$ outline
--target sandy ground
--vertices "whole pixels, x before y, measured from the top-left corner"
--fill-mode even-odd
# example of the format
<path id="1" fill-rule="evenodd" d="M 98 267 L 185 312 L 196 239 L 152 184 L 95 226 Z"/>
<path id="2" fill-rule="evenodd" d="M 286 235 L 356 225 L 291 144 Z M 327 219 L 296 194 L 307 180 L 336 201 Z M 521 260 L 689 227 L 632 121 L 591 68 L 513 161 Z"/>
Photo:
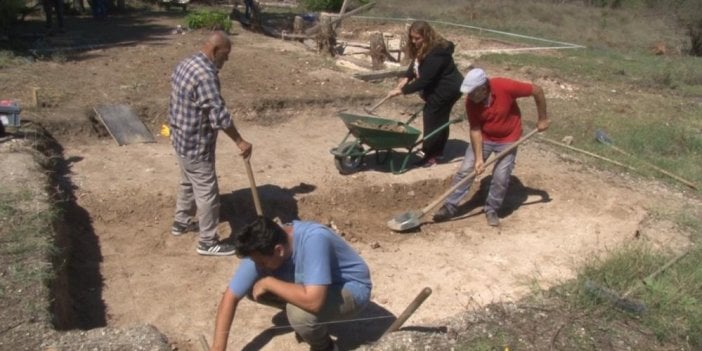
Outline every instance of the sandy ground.
<path id="1" fill-rule="evenodd" d="M 500 228 L 488 227 L 482 214 L 479 178 L 460 218 L 441 224 L 424 223 L 417 231 L 402 234 L 390 231 L 385 223 L 396 214 L 421 208 L 443 193 L 467 146 L 467 125 L 452 126 L 448 163 L 395 175 L 369 156 L 366 167 L 354 175 L 340 175 L 329 150 L 339 144 L 347 130 L 335 113 L 342 108 L 359 109 L 378 100 L 394 83 L 370 84 L 334 70 L 334 64 L 299 45 L 237 30 L 233 55 L 222 72 L 223 93 L 235 114 L 235 120 L 245 138 L 254 144 L 252 163 L 265 214 L 286 220 L 298 217 L 334 226 L 370 264 L 374 285 L 372 305 L 360 321 L 332 326 L 344 350 L 376 339 L 391 322 L 389 315 L 399 315 L 423 287 L 430 287 L 433 293 L 405 326 L 429 327 L 466 308 L 491 302 L 519 299 L 536 286 L 547 287 L 572 277 L 580 263 L 637 238 L 670 248 L 684 246 L 687 241 L 670 222 L 652 214 L 655 210 L 685 206 L 685 195 L 624 174 L 596 170 L 533 139 L 521 147 Z M 179 170 L 168 139 L 157 135 L 157 143 L 120 146 L 108 136 L 96 134 L 86 116 L 93 106 L 114 102 L 130 103 L 154 132 L 165 117 L 170 69 L 179 60 L 197 48 L 197 34 L 171 35 L 176 19 L 159 17 L 147 22 L 154 30 L 150 36 L 123 39 L 64 62 L 41 62 L 1 72 L 22 86 L 14 96 L 21 101 L 30 101 L 30 86 L 40 86 L 45 107 L 28 111 L 29 117 L 50 126 L 64 147 L 64 157 L 70 161 L 76 201 L 89 219 L 89 226 L 81 228 L 92 251 L 83 264 L 98 266 L 98 283 L 86 283 L 85 306 L 102 305 L 105 323 L 116 328 L 149 322 L 165 333 L 179 350 L 198 350 L 201 335 L 211 340 L 217 303 L 239 261 L 234 257 L 201 257 L 195 253 L 196 236 L 173 237 L 170 233 Z M 241 303 L 230 337 L 230 350 L 304 350 L 275 310 L 248 302 Z M 224 238 L 254 216 L 248 180 L 234 144 L 223 136 L 218 147 L 217 164 L 224 211 L 220 231 Z M 378 115 L 403 120 L 419 99 L 406 96 L 380 107 Z M 76 23 L 66 37 L 88 35 L 90 24 Z M 572 98 L 572 88 L 567 96 L 547 91 L 549 100 Z"/>

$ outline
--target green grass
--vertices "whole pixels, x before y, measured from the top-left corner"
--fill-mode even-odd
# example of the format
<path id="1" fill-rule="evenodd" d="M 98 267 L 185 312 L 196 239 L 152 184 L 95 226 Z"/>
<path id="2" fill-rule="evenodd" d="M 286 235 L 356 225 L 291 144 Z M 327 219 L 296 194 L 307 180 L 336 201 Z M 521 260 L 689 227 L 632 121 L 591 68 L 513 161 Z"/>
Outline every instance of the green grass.
<path id="1" fill-rule="evenodd" d="M 503 67 L 514 71 L 528 69 L 535 80 L 543 76 L 553 80 L 567 82 L 578 88 L 574 95 L 578 98 L 569 100 L 548 99 L 553 121 L 549 134 L 558 140 L 567 135 L 574 136 L 578 147 L 618 161 L 636 168 L 642 176 L 655 177 L 675 185 L 682 184 L 647 165 L 654 165 L 702 187 L 702 118 L 702 105 L 698 100 L 702 93 L 701 76 L 702 58 L 686 57 L 667 58 L 599 50 L 583 49 L 563 52 L 559 55 L 522 54 L 518 55 L 495 54 L 483 56 L 475 63 L 480 66 Z M 595 132 L 599 129 L 603 130 L 623 153 L 607 145 L 595 141 Z M 523 104 L 529 112 L 530 104 Z"/>
<path id="2" fill-rule="evenodd" d="M 0 69 L 8 68 L 25 64 L 30 62 L 28 59 L 21 57 L 16 56 L 12 51 L 4 50 L 0 50 Z"/>
<path id="3" fill-rule="evenodd" d="M 187 27 L 193 29 L 222 30 L 226 32 L 229 32 L 232 26 L 229 14 L 221 11 L 213 10 L 198 10 L 188 14 L 185 19 Z"/>
<path id="4" fill-rule="evenodd" d="M 56 219 L 56 211 L 49 209 L 37 209 L 28 205 L 33 199 L 33 193 L 29 191 L 10 192 L 6 189 L 0 189 L 0 217 L 0 260 L 3 264 L 5 273 L 0 280 L 0 298 L 4 297 L 8 290 L 26 289 L 33 286 L 41 286 L 47 284 L 53 277 L 53 269 L 49 263 L 56 250 L 51 236 L 53 223 Z"/>
<path id="5" fill-rule="evenodd" d="M 699 324 L 702 319 L 702 268 L 698 265 L 702 258 L 702 251 L 696 245 L 689 254 L 667 269 L 650 280 L 650 285 L 641 284 L 641 280 L 656 271 L 673 257 L 653 250 L 645 245 L 636 245 L 620 249 L 603 258 L 597 258 L 584 266 L 578 279 L 574 285 L 576 293 L 572 295 L 575 303 L 585 310 L 603 309 L 612 314 L 611 318 L 620 319 L 628 319 L 633 317 L 655 334 L 658 340 L 674 344 L 688 344 L 696 348 L 702 347 L 702 329 Z M 642 315 L 634 315 L 617 308 L 609 301 L 583 288 L 587 280 L 595 282 L 599 285 L 623 296 L 626 292 L 631 291 L 627 298 L 642 301 L 647 309 Z"/>

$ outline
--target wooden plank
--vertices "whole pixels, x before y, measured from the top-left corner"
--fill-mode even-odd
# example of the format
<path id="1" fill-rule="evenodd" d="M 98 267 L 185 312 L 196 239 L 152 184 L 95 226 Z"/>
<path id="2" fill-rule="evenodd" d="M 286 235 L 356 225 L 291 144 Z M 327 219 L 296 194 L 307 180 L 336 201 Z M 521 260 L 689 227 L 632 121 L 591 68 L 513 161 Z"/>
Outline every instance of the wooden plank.
<path id="1" fill-rule="evenodd" d="M 402 77 L 406 71 L 406 68 L 402 68 L 400 69 L 391 69 L 357 73 L 353 74 L 354 78 L 360 79 L 366 81 L 380 80 L 381 79 L 396 77 Z"/>
<path id="2" fill-rule="evenodd" d="M 128 105 L 118 104 L 120 105 L 107 105 L 94 108 L 97 115 L 100 120 L 107 129 L 111 136 L 117 141 L 118 145 L 124 145 L 136 143 L 153 143 L 155 140 L 152 134 L 138 117 L 131 109 Z"/>

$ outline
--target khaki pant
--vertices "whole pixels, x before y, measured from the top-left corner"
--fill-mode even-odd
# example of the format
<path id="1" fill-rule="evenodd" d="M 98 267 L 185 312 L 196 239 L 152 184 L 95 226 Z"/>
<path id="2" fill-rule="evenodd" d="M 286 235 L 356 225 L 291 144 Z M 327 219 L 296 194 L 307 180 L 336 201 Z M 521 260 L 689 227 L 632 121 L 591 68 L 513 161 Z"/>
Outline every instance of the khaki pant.
<path id="1" fill-rule="evenodd" d="M 201 161 L 191 160 L 177 155 L 181 173 L 181 181 L 179 185 L 176 206 L 175 220 L 181 223 L 188 223 L 197 211 L 200 231 L 199 242 L 209 245 L 215 244 L 218 239 L 217 228 L 219 222 L 220 206 L 219 191 L 214 161 Z"/>
<path id="2" fill-rule="evenodd" d="M 330 338 L 328 330 L 328 323 L 352 318 L 362 311 L 365 306 L 357 306 L 351 293 L 347 290 L 331 287 L 327 290 L 327 294 L 325 302 L 318 314 L 312 314 L 292 304 L 286 303 L 273 294 L 266 294 L 259 299 L 259 303 L 285 310 L 288 319 L 292 327 L 310 346 L 310 350 L 324 350 L 329 346 Z"/>

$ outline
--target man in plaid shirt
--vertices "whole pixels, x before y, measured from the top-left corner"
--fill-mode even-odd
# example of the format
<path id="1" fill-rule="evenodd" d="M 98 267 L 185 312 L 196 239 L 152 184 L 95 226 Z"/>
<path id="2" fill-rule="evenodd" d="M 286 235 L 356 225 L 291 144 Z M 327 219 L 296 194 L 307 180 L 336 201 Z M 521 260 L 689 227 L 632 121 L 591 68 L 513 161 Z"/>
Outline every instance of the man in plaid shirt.
<path id="1" fill-rule="evenodd" d="M 200 255 L 217 256 L 232 255 L 236 252 L 232 245 L 220 241 L 217 232 L 220 207 L 219 191 L 215 166 L 215 151 L 218 131 L 222 130 L 235 142 L 244 158 L 249 157 L 252 151 L 252 145 L 241 137 L 220 94 L 220 86 L 218 71 L 228 59 L 231 48 L 231 42 L 225 33 L 218 31 L 208 36 L 200 51 L 180 62 L 175 68 L 171 77 L 172 89 L 169 108 L 169 123 L 171 130 L 171 140 L 176 153 L 181 172 L 181 180 L 177 198 L 175 218 L 172 228 L 172 234 L 178 236 L 190 231 L 199 231 L 199 242 L 196 250 Z M 198 223 L 192 220 L 197 211 Z"/>

